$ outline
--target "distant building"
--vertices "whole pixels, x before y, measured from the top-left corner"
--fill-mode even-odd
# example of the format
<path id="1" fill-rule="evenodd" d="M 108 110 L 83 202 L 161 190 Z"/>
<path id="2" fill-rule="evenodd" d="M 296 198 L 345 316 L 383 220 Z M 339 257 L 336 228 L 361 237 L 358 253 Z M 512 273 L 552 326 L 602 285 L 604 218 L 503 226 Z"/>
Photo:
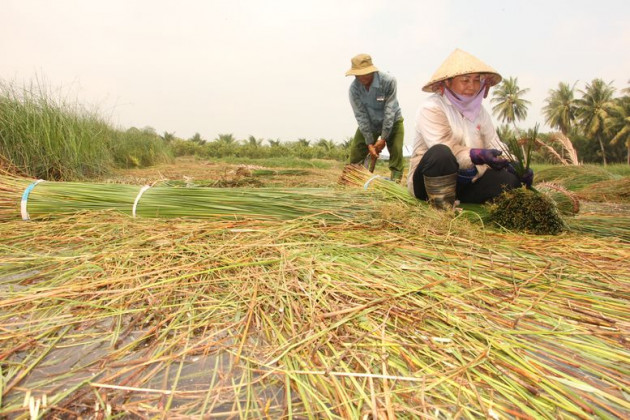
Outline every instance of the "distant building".
<path id="1" fill-rule="evenodd" d="M 407 158 L 411 157 L 412 153 L 412 147 L 408 145 L 403 145 L 403 155 L 406 159 Z M 388 148 L 384 148 L 380 154 L 378 159 L 386 160 L 390 159 L 389 158 L 389 153 L 387 149 Z"/>

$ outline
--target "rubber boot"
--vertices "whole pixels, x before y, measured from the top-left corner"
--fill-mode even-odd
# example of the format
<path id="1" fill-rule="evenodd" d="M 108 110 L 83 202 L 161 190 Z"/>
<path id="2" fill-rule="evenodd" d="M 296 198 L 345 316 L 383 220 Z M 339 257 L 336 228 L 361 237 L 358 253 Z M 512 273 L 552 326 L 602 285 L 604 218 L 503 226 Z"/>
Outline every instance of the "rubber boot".
<path id="1" fill-rule="evenodd" d="M 424 176 L 424 181 L 429 203 L 436 209 L 445 210 L 453 210 L 455 205 L 456 197 L 457 173 L 443 176 L 433 177 Z"/>
<path id="2" fill-rule="evenodd" d="M 391 171 L 391 180 L 395 183 L 399 184 L 401 182 L 402 176 L 402 172 L 398 171 Z"/>

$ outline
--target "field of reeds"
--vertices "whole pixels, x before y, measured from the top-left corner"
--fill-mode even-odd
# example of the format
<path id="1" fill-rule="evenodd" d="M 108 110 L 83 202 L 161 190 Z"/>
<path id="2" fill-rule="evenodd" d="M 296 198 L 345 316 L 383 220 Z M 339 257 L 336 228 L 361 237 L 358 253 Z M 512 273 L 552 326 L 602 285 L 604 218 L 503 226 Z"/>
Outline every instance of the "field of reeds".
<path id="1" fill-rule="evenodd" d="M 115 167 L 130 168 L 168 162 L 171 158 L 171 153 L 164 142 L 154 133 L 132 128 L 124 131 L 114 127 L 102 116 L 98 109 L 87 109 L 65 89 L 49 87 L 44 80 L 37 80 L 25 85 L 0 80 L 0 157 L 7 159 L 15 166 L 30 176 L 48 179 L 63 180 L 94 178 L 108 173 Z"/>
<path id="2" fill-rule="evenodd" d="M 27 220 L 22 220 L 21 201 L 34 180 L 6 172 L 0 178 L 0 417 L 9 418 L 367 418 L 628 418 L 630 411 L 630 234 L 627 196 L 610 198 L 611 191 L 627 188 L 629 178 L 593 176 L 593 183 L 575 186 L 574 168 L 540 175 L 582 197 L 577 215 L 564 216 L 569 229 L 554 236 L 510 231 L 486 224 L 482 208 L 468 208 L 457 214 L 438 212 L 408 197 L 402 187 L 360 171 L 348 174 L 341 186 L 342 165 L 294 169 L 189 160 L 144 169 L 126 170 L 90 183 L 42 182 L 30 188 Z M 150 186 L 136 202 L 142 185 Z M 606 189 L 603 181 L 621 183 Z M 232 217 L 219 210 L 229 205 Z"/>

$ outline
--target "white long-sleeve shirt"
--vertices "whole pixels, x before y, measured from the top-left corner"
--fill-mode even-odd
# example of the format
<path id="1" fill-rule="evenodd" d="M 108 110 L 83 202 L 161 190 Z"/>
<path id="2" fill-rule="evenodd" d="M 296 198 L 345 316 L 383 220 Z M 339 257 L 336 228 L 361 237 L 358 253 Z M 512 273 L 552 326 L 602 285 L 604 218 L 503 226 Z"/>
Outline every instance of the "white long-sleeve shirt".
<path id="1" fill-rule="evenodd" d="M 469 169 L 474 166 L 470 158 L 470 148 L 489 148 L 501 150 L 506 150 L 496 132 L 489 113 L 482 106 L 478 116 L 474 121 L 467 120 L 452 104 L 445 96 L 434 92 L 419 108 L 415 117 L 414 143 L 407 184 L 409 192 L 413 195 L 413 174 L 423 156 L 429 148 L 437 144 L 447 145 L 453 152 L 461 169 Z M 487 165 L 476 165 L 478 174 L 474 180 L 478 179 L 487 170 Z"/>

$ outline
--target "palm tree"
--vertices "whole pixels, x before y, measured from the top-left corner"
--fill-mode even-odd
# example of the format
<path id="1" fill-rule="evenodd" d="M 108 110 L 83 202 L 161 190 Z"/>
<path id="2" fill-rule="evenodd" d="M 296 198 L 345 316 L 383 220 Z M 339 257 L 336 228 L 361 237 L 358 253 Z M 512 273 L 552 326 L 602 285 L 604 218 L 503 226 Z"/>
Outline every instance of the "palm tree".
<path id="1" fill-rule="evenodd" d="M 190 139 L 190 141 L 200 145 L 205 144 L 205 141 L 197 131 Z"/>
<path id="2" fill-rule="evenodd" d="M 160 137 L 167 143 L 169 143 L 175 139 L 175 134 L 174 132 L 170 133 L 166 131 L 165 131 L 163 135 Z"/>
<path id="3" fill-rule="evenodd" d="M 258 147 L 262 145 L 263 139 L 256 139 L 255 136 L 251 135 L 248 138 L 247 144 L 254 147 Z"/>
<path id="4" fill-rule="evenodd" d="M 299 146 L 309 147 L 310 143 L 310 141 L 303 138 L 299 138 L 297 142 Z"/>
<path id="5" fill-rule="evenodd" d="M 317 146 L 322 148 L 326 151 L 328 152 L 335 148 L 335 144 L 333 140 L 328 140 L 322 138 L 318 140 L 317 145 Z"/>
<path id="6" fill-rule="evenodd" d="M 236 139 L 233 134 L 229 133 L 231 134 L 219 134 L 215 141 L 219 143 L 224 143 L 222 144 L 230 145 L 236 143 Z"/>
<path id="7" fill-rule="evenodd" d="M 528 92 L 530 88 L 522 89 L 519 88 L 517 78 L 504 79 L 493 93 L 493 97 L 490 102 L 497 104 L 492 107 L 493 114 L 497 115 L 500 120 L 509 124 L 513 124 L 517 132 L 515 122 L 526 118 L 527 114 L 527 106 L 531 103 L 521 97 Z"/>
<path id="8" fill-rule="evenodd" d="M 615 144 L 620 141 L 625 143 L 627 150 L 627 162 L 630 166 L 630 96 L 619 97 L 615 102 L 615 104 L 610 111 L 609 116 L 605 121 L 605 127 L 607 132 L 614 136 L 610 142 L 611 144 Z"/>
<path id="9" fill-rule="evenodd" d="M 515 137 L 515 135 L 511 127 L 507 124 L 502 124 L 496 129 L 497 133 L 497 134 L 502 141 L 507 144 L 509 138 L 514 137 Z"/>
<path id="10" fill-rule="evenodd" d="M 545 100 L 546 104 L 543 108 L 543 112 L 546 118 L 546 122 L 550 127 L 559 129 L 565 137 L 569 133 L 576 117 L 577 102 L 574 97 L 575 83 L 571 87 L 566 83 L 560 82 L 557 90 L 549 89 L 549 97 Z"/>
<path id="11" fill-rule="evenodd" d="M 615 90 L 611 83 L 606 83 L 601 79 L 594 79 L 589 85 L 587 82 L 585 91 L 579 91 L 583 96 L 577 101 L 578 107 L 576 115 L 578 120 L 587 139 L 592 140 L 598 140 L 602 155 L 603 164 L 607 165 L 604 143 L 605 125 L 605 121 L 608 117 L 614 105 L 613 95 Z"/>
<path id="12" fill-rule="evenodd" d="M 156 131 L 153 127 L 149 126 L 147 126 L 143 128 L 139 131 L 142 131 L 143 133 L 155 135 L 157 136 L 157 132 Z"/>

